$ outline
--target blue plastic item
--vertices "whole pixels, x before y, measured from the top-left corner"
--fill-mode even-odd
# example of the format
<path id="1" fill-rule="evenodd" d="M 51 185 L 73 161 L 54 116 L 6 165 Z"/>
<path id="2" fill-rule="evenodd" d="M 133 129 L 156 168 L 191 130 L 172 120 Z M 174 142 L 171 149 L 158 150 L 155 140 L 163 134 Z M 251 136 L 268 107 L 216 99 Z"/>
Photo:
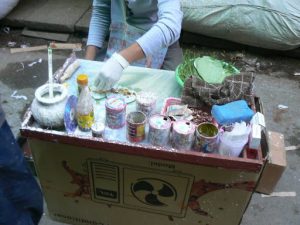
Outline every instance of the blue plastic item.
<path id="1" fill-rule="evenodd" d="M 222 125 L 235 123 L 236 122 L 240 122 L 242 121 L 249 122 L 254 114 L 253 110 L 250 109 L 245 100 L 239 100 L 223 105 L 214 105 L 211 112 L 213 117 L 214 117 L 218 124 Z"/>

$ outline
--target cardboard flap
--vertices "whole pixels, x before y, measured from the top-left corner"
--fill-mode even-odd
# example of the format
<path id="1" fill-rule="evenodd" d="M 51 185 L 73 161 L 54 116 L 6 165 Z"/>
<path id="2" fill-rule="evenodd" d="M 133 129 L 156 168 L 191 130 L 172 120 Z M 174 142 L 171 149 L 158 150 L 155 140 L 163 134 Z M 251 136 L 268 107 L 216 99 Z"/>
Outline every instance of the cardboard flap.
<path id="1" fill-rule="evenodd" d="M 269 153 L 265 166 L 262 171 L 260 179 L 256 188 L 256 191 L 262 193 L 267 194 L 271 194 L 276 186 L 282 175 L 285 169 L 287 164 L 286 159 L 286 154 L 284 140 L 284 135 L 280 133 L 269 131 L 267 133 L 267 141 Z"/>
<path id="2" fill-rule="evenodd" d="M 268 158 L 269 163 L 281 166 L 286 167 L 286 156 L 284 140 L 284 135 L 280 133 L 269 131 L 268 132 L 267 138 L 269 149 L 269 160 Z"/>

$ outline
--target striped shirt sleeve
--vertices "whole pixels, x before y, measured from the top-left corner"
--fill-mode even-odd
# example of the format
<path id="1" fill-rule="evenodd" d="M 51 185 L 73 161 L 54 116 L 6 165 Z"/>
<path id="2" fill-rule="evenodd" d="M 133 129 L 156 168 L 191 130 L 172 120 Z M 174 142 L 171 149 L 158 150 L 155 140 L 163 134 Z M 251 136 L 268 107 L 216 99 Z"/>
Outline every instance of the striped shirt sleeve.
<path id="1" fill-rule="evenodd" d="M 111 1 L 109 0 L 93 0 L 93 5 L 92 14 L 89 27 L 89 32 L 88 36 L 87 45 L 92 45 L 96 46 L 100 48 L 102 47 L 106 36 L 108 35 L 110 23 Z"/>

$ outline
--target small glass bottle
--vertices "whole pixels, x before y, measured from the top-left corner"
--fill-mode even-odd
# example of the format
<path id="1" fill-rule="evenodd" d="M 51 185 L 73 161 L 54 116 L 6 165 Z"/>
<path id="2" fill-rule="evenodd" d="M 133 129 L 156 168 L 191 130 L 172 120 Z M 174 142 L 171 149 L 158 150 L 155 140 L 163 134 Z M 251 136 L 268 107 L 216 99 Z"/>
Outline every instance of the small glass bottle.
<path id="1" fill-rule="evenodd" d="M 88 131 L 91 129 L 92 125 L 94 122 L 94 115 L 93 100 L 91 96 L 89 88 L 87 84 L 87 76 L 85 75 L 86 77 L 82 83 L 81 84 L 81 89 L 76 108 L 76 117 L 79 129 L 84 131 Z"/>
<path id="2" fill-rule="evenodd" d="M 78 96 L 80 95 L 81 91 L 83 88 L 83 87 L 88 85 L 88 76 L 85 74 L 79 74 L 77 77 L 78 92 Z"/>

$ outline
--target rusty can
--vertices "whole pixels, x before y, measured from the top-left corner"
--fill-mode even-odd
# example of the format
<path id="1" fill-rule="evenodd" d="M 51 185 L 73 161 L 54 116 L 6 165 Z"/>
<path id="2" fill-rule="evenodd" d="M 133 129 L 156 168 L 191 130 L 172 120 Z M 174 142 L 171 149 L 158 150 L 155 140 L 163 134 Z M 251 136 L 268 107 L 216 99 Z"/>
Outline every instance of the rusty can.
<path id="1" fill-rule="evenodd" d="M 146 119 L 147 119 L 145 114 L 141 112 L 137 111 L 136 112 L 132 112 L 127 115 L 127 120 L 126 118 L 127 124 L 127 139 L 131 142 L 140 142 L 144 140 L 145 138 L 145 129 Z"/>
<path id="2" fill-rule="evenodd" d="M 162 115 L 153 115 L 149 120 L 149 141 L 152 145 L 161 146 L 165 146 L 168 144 L 169 140 L 171 124 L 171 120 L 167 117 Z"/>
<path id="3" fill-rule="evenodd" d="M 172 147 L 177 149 L 180 150 L 191 150 L 192 147 L 194 143 L 195 137 L 195 125 L 194 123 L 187 120 L 177 120 L 179 121 L 175 121 L 173 125 L 172 140 Z"/>
<path id="4" fill-rule="evenodd" d="M 206 122 L 199 124 L 196 130 L 196 142 L 195 146 L 196 150 L 201 151 L 207 153 L 213 153 L 217 152 L 218 148 L 218 140 L 219 142 L 218 133 L 219 133 L 218 128 L 215 124 L 209 122 Z"/>
<path id="5" fill-rule="evenodd" d="M 114 96 L 107 99 L 105 104 L 106 110 L 106 123 L 109 128 L 116 129 L 123 127 L 125 125 L 126 109 L 126 104 L 124 99 L 117 96 Z"/>

